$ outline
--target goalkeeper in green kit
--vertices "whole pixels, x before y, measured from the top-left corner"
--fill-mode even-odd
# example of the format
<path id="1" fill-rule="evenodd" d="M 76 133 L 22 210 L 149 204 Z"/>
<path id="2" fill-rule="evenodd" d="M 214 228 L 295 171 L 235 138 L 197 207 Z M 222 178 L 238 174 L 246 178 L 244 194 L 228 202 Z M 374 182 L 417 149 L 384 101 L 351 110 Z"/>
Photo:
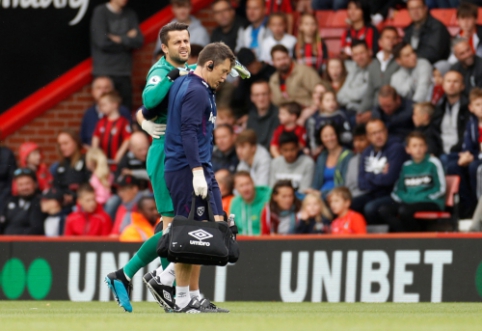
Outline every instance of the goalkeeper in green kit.
<path id="1" fill-rule="evenodd" d="M 142 95 L 144 106 L 137 111 L 136 117 L 143 130 L 153 137 L 153 141 L 148 152 L 146 163 L 147 169 L 152 185 L 157 208 L 163 220 L 163 230 L 165 230 L 175 216 L 171 198 L 164 179 L 164 136 L 167 119 L 168 92 L 174 80 L 180 76 L 187 73 L 196 66 L 189 67 L 186 63 L 190 54 L 190 43 L 188 25 L 176 22 L 172 22 L 162 28 L 160 34 L 161 46 L 165 55 L 151 67 L 147 77 L 147 83 Z M 157 244 L 162 235 L 161 230 L 144 243 L 139 250 L 124 267 L 107 275 L 105 281 L 113 293 L 114 297 L 120 306 L 127 312 L 132 312 L 132 306 L 130 302 L 130 281 L 139 270 L 147 265 L 158 257 L 156 252 Z M 143 280 L 160 306 L 169 311 L 174 310 L 174 289 L 173 285 L 175 278 L 174 265 L 165 258 L 161 258 L 161 267 L 144 275 Z M 197 272 L 193 273 L 190 286 L 193 297 L 200 296 L 199 285 L 200 265 Z M 227 312 L 205 299 L 201 301 L 205 310 L 211 312 Z M 231 75 L 236 76 L 241 75 L 241 78 L 249 78 L 250 73 L 238 63 Z"/>

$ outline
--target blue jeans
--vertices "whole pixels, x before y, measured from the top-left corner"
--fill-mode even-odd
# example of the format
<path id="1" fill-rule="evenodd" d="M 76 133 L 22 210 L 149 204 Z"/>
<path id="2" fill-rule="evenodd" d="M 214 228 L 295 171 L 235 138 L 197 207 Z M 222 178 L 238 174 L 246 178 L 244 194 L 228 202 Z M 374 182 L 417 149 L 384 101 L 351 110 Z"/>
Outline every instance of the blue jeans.
<path id="1" fill-rule="evenodd" d="M 465 167 L 462 167 L 457 164 L 457 160 L 452 160 L 447 167 L 447 174 L 452 175 L 458 175 L 460 178 L 460 183 L 459 192 L 461 208 L 460 209 L 461 217 L 471 217 L 477 203 L 477 198 L 480 193 L 478 187 L 482 185 L 478 177 L 479 169 L 482 164 L 482 160 L 475 160 Z"/>
<path id="2" fill-rule="evenodd" d="M 363 214 L 365 218 L 368 225 L 384 224 L 384 220 L 381 216 L 379 212 L 380 207 L 386 204 L 390 204 L 393 202 L 391 198 L 389 193 L 381 195 L 373 194 L 374 193 L 369 193 L 357 197 L 352 200 L 351 209 Z"/>

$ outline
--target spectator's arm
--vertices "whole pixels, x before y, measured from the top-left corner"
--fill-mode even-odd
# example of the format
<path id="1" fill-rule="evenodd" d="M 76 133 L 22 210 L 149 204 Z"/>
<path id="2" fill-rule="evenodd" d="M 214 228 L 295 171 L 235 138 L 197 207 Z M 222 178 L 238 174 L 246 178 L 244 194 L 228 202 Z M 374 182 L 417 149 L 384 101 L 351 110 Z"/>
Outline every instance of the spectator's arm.
<path id="1" fill-rule="evenodd" d="M 276 158 L 280 156 L 279 150 L 278 146 L 274 145 L 270 145 L 270 153 L 274 159 L 275 158 Z"/>
<path id="2" fill-rule="evenodd" d="M 92 139 L 92 145 L 90 145 L 94 148 L 99 148 L 100 143 L 100 139 L 96 136 L 93 136 Z"/>
<path id="3" fill-rule="evenodd" d="M 446 192 L 446 183 L 444 171 L 443 167 L 439 159 L 435 157 L 431 157 L 430 161 L 434 164 L 434 168 L 431 170 L 434 172 L 433 176 L 434 180 L 434 184 L 431 189 L 427 191 L 427 195 L 428 199 L 433 200 L 437 200 L 445 196 Z"/>
<path id="4" fill-rule="evenodd" d="M 313 177 L 315 170 L 315 166 L 314 162 L 310 159 L 311 162 L 307 163 L 307 164 L 301 179 L 298 190 L 299 192 L 303 192 L 307 189 L 309 189 L 311 184 L 313 181 Z M 305 156 L 300 156 L 303 157 Z"/>
<path id="5" fill-rule="evenodd" d="M 128 139 L 124 141 L 119 149 L 116 154 L 114 159 L 115 163 L 119 163 L 127 151 L 129 147 L 129 139 Z"/>
<path id="6" fill-rule="evenodd" d="M 128 159 L 127 155 L 128 154 L 124 155 L 120 161 L 117 166 L 117 168 L 114 174 L 116 181 L 122 174 L 123 169 L 128 169 Z"/>
<path id="7" fill-rule="evenodd" d="M 274 168 L 275 164 L 274 159 L 272 163 L 271 161 L 271 168 L 269 180 L 269 185 L 272 189 L 274 185 L 275 184 L 276 178 L 275 176 L 276 172 Z"/>
<path id="8" fill-rule="evenodd" d="M 406 153 L 403 146 L 401 144 L 396 147 L 392 146 L 386 156 L 388 160 L 387 165 L 387 169 L 386 171 L 376 175 L 373 173 L 366 173 L 366 177 L 369 182 L 373 185 L 379 187 L 385 187 L 389 186 L 394 185 L 399 176 L 401 168 L 403 164 L 406 159 Z"/>
<path id="9" fill-rule="evenodd" d="M 362 100 L 360 106 L 360 110 L 361 112 L 370 111 L 373 106 L 373 102 L 375 95 L 375 90 L 374 81 L 372 75 L 371 76 L 369 72 L 368 76 L 367 87 L 364 94 L 363 93 Z M 373 65 L 376 60 L 373 60 L 372 64 L 369 66 Z"/>
<path id="10" fill-rule="evenodd" d="M 320 77 L 316 71 L 312 68 L 310 67 L 306 67 L 310 70 L 306 70 L 306 75 L 303 80 L 303 83 L 306 89 L 312 94 L 313 92 L 314 87 L 318 84 L 322 82 L 321 78 Z M 306 105 L 301 105 L 305 107 L 310 106 L 310 104 Z"/>
<path id="11" fill-rule="evenodd" d="M 130 30 L 127 35 L 125 35 L 121 36 L 122 44 L 128 48 L 129 49 L 136 49 L 140 48 L 143 44 L 144 38 L 139 28 L 139 24 L 136 16 L 134 13 L 130 19 Z M 135 31 L 134 36 L 129 35 L 131 31 Z"/>
<path id="12" fill-rule="evenodd" d="M 107 18 L 102 15 L 102 10 L 98 7 L 94 12 L 92 17 L 90 29 L 91 33 L 91 43 L 93 44 L 103 51 L 108 52 L 116 53 L 121 51 L 125 48 L 122 44 L 116 43 L 109 38 L 110 31 L 108 29 L 108 22 Z"/>
<path id="13" fill-rule="evenodd" d="M 399 203 L 401 203 L 403 202 L 406 195 L 406 188 L 404 180 L 400 178 L 401 173 L 398 178 L 390 197 L 395 201 Z"/>
<path id="14" fill-rule="evenodd" d="M 427 101 L 432 83 L 433 71 L 432 67 L 430 63 L 424 59 L 418 59 L 420 67 L 419 75 L 417 77 L 415 89 L 412 99 L 415 103 Z"/>
<path id="15" fill-rule="evenodd" d="M 269 158 L 267 159 L 262 161 L 258 166 L 256 170 L 256 185 L 263 185 L 268 186 L 269 184 L 270 175 L 271 159 Z M 260 148 L 259 146 L 256 148 Z"/>

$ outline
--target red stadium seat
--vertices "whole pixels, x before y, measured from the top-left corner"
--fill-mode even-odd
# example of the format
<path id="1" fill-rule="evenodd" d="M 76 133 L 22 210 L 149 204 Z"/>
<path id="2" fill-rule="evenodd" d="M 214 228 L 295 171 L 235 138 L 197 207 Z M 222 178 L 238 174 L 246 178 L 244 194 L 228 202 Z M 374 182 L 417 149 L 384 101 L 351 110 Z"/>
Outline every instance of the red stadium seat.
<path id="1" fill-rule="evenodd" d="M 445 203 L 447 211 L 441 212 L 419 212 L 415 213 L 414 217 L 418 219 L 429 220 L 434 220 L 441 221 L 447 223 L 447 221 L 451 225 L 453 230 L 457 231 L 458 227 L 458 223 L 459 217 L 458 209 L 459 195 L 458 197 L 460 182 L 460 177 L 451 175 L 445 177 L 447 186 L 446 193 L 446 201 Z"/>

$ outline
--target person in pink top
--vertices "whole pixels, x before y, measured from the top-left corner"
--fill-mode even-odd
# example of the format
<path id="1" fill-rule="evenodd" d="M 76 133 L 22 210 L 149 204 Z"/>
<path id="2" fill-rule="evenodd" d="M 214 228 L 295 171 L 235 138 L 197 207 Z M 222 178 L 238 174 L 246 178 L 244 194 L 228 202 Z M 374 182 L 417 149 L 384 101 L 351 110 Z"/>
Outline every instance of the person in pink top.
<path id="1" fill-rule="evenodd" d="M 108 200 L 111 196 L 111 187 L 113 183 L 114 177 L 109 168 L 107 158 L 101 149 L 97 148 L 90 148 L 86 155 L 86 163 L 87 167 L 92 173 L 91 177 L 89 181 L 90 185 L 94 188 L 96 201 L 99 205 L 103 206 Z"/>
<path id="2" fill-rule="evenodd" d="M 351 194 L 348 188 L 344 187 L 337 187 L 332 190 L 328 197 L 330 208 L 337 217 L 331 224 L 331 234 L 366 234 L 366 221 L 362 215 L 350 209 L 351 199 Z"/>

